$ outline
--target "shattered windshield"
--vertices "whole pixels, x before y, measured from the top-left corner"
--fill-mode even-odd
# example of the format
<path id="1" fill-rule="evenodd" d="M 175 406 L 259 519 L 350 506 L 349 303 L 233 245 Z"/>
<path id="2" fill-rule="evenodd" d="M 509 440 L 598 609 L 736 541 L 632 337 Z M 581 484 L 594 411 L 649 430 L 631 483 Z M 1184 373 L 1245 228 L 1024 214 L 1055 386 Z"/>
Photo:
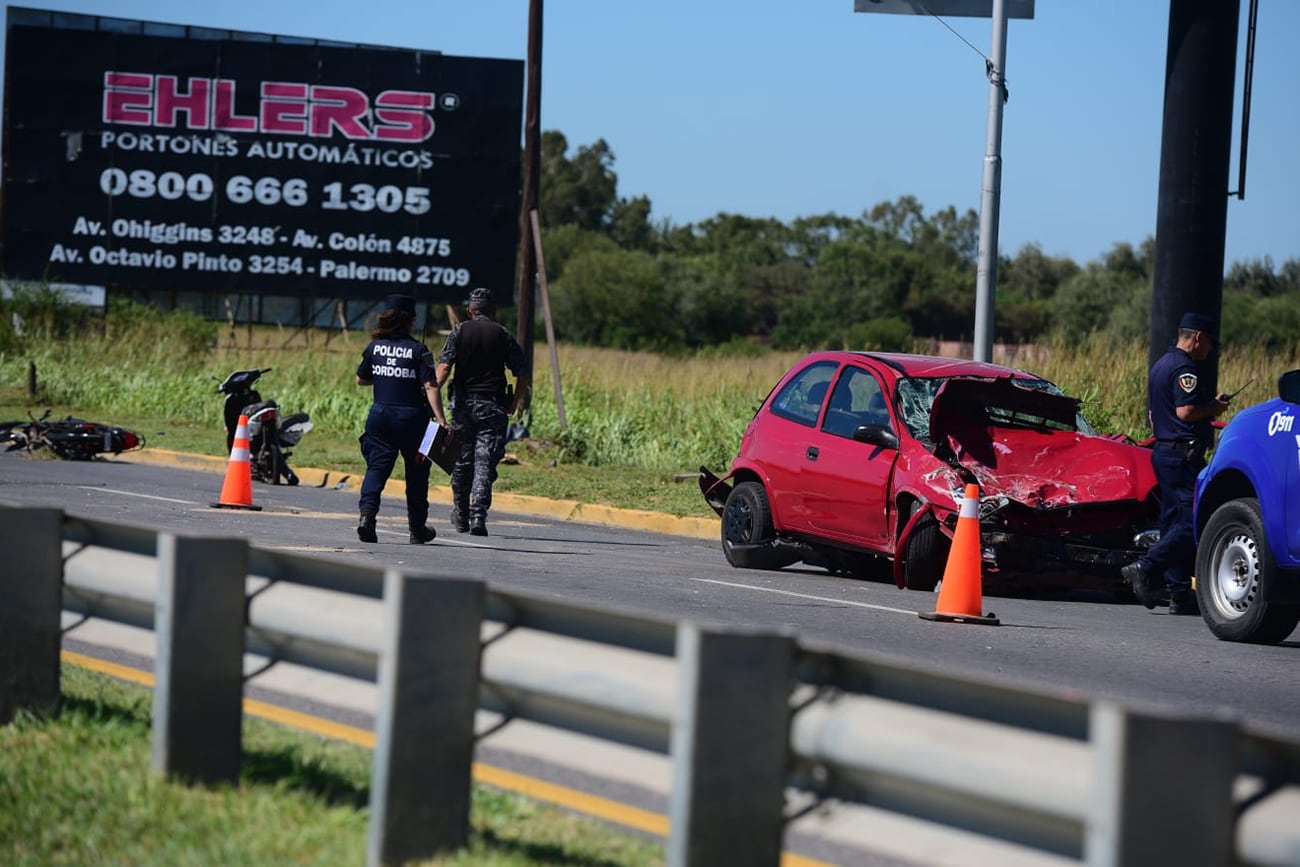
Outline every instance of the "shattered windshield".
<path id="1" fill-rule="evenodd" d="M 897 383 L 899 409 L 904 423 L 914 438 L 928 442 L 930 437 L 930 415 L 937 393 L 950 377 L 933 378 L 902 378 Z M 990 424 L 1002 427 L 1022 427 L 1057 430 L 1076 430 L 1089 435 L 1097 433 L 1081 414 L 1077 414 L 1073 426 L 1064 425 L 1055 420 L 1025 412 L 1022 408 L 1003 407 L 991 404 L 981 404 L 979 408 Z M 1019 387 L 1041 390 L 1054 395 L 1065 394 L 1048 380 L 1017 377 L 1014 382 Z"/>

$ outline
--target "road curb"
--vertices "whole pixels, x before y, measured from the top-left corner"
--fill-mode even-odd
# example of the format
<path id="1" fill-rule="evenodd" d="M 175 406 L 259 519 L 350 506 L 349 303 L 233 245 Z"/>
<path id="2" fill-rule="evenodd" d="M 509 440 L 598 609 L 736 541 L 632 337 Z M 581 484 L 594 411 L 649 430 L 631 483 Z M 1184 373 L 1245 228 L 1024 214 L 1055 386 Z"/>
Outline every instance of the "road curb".
<path id="1" fill-rule="evenodd" d="M 718 520 L 711 518 L 680 517 L 646 510 L 625 509 L 573 500 L 559 500 L 494 491 L 492 505 L 503 510 L 574 522 L 620 527 L 642 531 L 712 540 L 719 539 Z M 214 456 L 200 455 L 150 447 L 118 458 L 123 461 L 176 467 L 214 473 L 225 473 L 229 460 Z M 359 491 L 361 476 L 312 468 L 293 468 L 304 487 L 333 487 L 337 490 Z M 445 485 L 430 485 L 430 502 L 448 506 L 452 504 L 451 488 Z M 384 491 L 384 495 L 400 498 L 404 496 L 404 481 L 389 480 Z"/>

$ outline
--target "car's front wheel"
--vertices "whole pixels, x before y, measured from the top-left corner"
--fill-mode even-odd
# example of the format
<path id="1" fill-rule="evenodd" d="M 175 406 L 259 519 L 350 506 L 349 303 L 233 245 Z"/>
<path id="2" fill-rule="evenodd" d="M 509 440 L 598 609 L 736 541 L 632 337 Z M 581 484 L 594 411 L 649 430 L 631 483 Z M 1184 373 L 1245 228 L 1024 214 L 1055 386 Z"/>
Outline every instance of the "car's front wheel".
<path id="1" fill-rule="evenodd" d="M 1225 503 L 1216 509 L 1208 521 L 1199 543 L 1196 558 L 1197 596 L 1203 618 L 1215 636 L 1224 640 L 1268 644 L 1278 643 L 1286 638 L 1300 622 L 1300 606 L 1267 602 L 1264 596 L 1277 575 L 1277 568 L 1263 532 L 1263 519 L 1258 500 L 1254 498 L 1239 498 Z"/>
<path id="2" fill-rule="evenodd" d="M 768 497 L 762 484 L 752 481 L 745 481 L 737 484 L 728 496 L 723 510 L 721 530 L 723 550 L 728 561 L 733 567 L 753 569 L 779 569 L 796 561 L 798 557 L 775 547 L 775 534 Z"/>
<path id="3" fill-rule="evenodd" d="M 951 542 L 941 532 L 937 518 L 932 514 L 928 514 L 919 519 L 907 541 L 903 553 L 903 565 L 904 585 L 907 589 L 931 593 L 942 578 Z M 917 502 L 908 515 L 909 519 L 922 505 Z"/>

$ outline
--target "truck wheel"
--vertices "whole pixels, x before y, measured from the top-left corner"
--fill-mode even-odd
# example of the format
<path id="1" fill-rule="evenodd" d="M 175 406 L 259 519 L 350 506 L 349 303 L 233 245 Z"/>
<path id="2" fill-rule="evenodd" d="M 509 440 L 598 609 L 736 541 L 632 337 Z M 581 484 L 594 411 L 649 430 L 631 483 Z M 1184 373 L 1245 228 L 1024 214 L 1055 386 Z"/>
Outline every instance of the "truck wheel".
<path id="1" fill-rule="evenodd" d="M 1224 640 L 1274 645 L 1288 637 L 1300 621 L 1300 606 L 1266 602 L 1265 594 L 1277 577 L 1277 568 L 1264 535 L 1262 514 L 1257 498 L 1239 498 L 1222 504 L 1211 516 L 1201 537 L 1196 556 L 1197 596 L 1203 618 L 1215 636 Z"/>

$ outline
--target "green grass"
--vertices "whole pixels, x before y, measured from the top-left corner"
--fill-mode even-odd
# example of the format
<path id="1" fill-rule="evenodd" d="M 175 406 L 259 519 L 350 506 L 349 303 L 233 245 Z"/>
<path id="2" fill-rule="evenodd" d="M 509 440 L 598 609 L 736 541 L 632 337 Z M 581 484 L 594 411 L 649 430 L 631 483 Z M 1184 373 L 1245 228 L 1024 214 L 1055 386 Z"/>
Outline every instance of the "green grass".
<path id="1" fill-rule="evenodd" d="M 276 865 L 357 865 L 364 862 L 371 753 L 359 747 L 332 742 L 253 719 L 245 719 L 243 772 L 238 787 L 188 787 L 162 779 L 150 770 L 150 694 L 147 690 L 64 664 L 62 712 L 48 720 L 24 716 L 0 730 L 0 863 L 14 867 L 45 865 Z M 430 862 L 451 867 L 519 867 L 562 864 L 612 867 L 662 864 L 661 845 L 511 794 L 476 785 L 473 792 L 471 841 L 465 850 Z"/>

